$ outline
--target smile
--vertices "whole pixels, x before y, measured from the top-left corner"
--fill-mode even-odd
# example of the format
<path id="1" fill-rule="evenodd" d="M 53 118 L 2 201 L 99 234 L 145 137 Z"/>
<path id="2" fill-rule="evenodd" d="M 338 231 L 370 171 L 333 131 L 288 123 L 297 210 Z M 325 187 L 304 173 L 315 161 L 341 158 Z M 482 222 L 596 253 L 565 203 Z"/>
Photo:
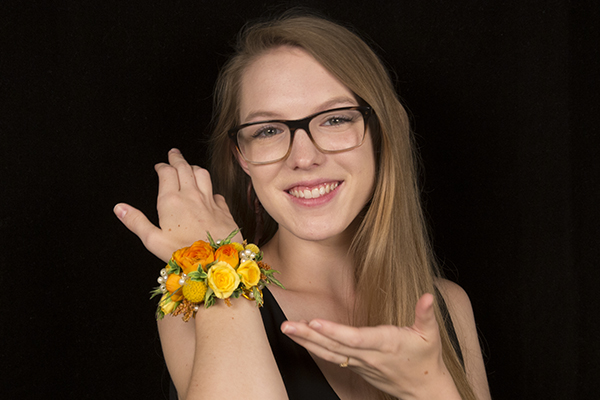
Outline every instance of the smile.
<path id="1" fill-rule="evenodd" d="M 294 188 L 289 190 L 288 193 L 293 196 L 297 198 L 307 199 L 311 199 L 318 198 L 334 190 L 339 186 L 339 182 L 332 182 L 330 183 L 322 184 L 315 187 L 311 189 L 309 188 L 302 189 L 300 188 Z"/>

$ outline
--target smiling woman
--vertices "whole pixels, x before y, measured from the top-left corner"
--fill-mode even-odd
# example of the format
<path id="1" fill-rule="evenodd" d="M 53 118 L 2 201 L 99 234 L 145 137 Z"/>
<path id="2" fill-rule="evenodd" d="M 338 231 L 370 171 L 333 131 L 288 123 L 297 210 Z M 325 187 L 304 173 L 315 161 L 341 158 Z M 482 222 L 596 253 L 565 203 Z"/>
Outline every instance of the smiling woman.
<path id="1" fill-rule="evenodd" d="M 287 156 L 279 157 L 279 162 L 257 165 L 246 161 L 244 157 L 239 158 L 239 165 L 251 178 L 255 192 L 268 214 L 278 223 L 280 235 L 291 235 L 305 240 L 320 241 L 337 241 L 340 235 L 351 241 L 354 232 L 345 232 L 372 196 L 375 176 L 375 160 L 370 133 L 365 133 L 364 122 L 353 126 L 347 133 L 354 138 L 353 145 L 330 154 L 321 151 L 311 139 L 307 130 L 299 129 L 286 150 Z M 240 102 L 239 114 L 242 121 L 254 122 L 258 115 L 272 115 L 282 119 L 295 119 L 317 113 L 317 122 L 320 114 L 332 106 L 338 108 L 342 106 L 357 107 L 358 103 L 353 93 L 304 50 L 296 47 L 284 46 L 271 49 L 247 67 L 241 79 Z M 320 196 L 311 196 L 319 192 L 329 186 L 330 192 Z M 306 194 L 303 198 L 292 195 L 300 192 Z M 360 114 L 353 119 L 364 120 Z M 323 128 L 314 131 L 323 132 Z M 324 134 L 316 136 L 320 139 Z"/>
<path id="2" fill-rule="evenodd" d="M 412 140 L 406 113 L 397 98 L 387 72 L 371 49 L 356 35 L 340 25 L 312 16 L 291 14 L 266 22 L 248 26 L 240 35 L 235 54 L 222 69 L 215 94 L 215 123 L 211 145 L 214 194 L 209 172 L 186 163 L 178 149 L 169 152 L 169 163 L 156 166 L 160 181 L 158 205 L 161 229 L 154 227 L 138 210 L 120 203 L 114 210 L 127 227 L 140 236 L 148 249 L 166 261 L 177 248 L 191 243 L 208 230 L 216 237 L 223 237 L 240 226 L 244 237 L 262 246 L 264 261 L 279 272 L 285 288 L 264 289 L 265 305 L 260 310 L 240 298 L 227 307 L 220 301 L 208 309 L 199 309 L 194 322 L 168 317 L 158 323 L 165 358 L 179 398 L 198 399 L 213 396 L 236 398 L 303 399 L 310 397 L 322 399 L 409 398 L 419 399 L 490 398 L 470 303 L 462 289 L 440 277 L 432 257 L 423 220 L 415 174 Z"/>

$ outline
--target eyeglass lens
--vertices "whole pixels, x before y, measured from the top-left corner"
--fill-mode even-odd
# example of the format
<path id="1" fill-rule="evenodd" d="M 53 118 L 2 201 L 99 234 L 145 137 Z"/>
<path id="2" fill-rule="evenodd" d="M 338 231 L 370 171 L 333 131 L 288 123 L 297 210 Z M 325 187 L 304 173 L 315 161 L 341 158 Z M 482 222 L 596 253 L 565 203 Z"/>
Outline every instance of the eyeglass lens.
<path id="1" fill-rule="evenodd" d="M 308 128 L 314 142 L 321 151 L 341 151 L 358 146 L 362 142 L 365 132 L 365 126 L 363 114 L 359 110 L 353 109 L 326 111 L 316 115 L 308 123 Z M 250 125 L 239 130 L 237 134 L 238 147 L 245 159 L 251 162 L 258 162 L 263 163 L 278 160 L 286 156 L 291 145 L 291 129 L 285 122 L 265 122 Z M 300 123 L 296 128 L 307 129 Z"/>

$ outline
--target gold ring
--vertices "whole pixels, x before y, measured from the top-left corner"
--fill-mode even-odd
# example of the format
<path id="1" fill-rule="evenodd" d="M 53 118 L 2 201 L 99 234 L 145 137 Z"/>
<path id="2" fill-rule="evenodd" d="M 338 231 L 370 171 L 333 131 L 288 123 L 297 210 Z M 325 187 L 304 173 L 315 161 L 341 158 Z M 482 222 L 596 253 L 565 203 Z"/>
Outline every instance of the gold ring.
<path id="1" fill-rule="evenodd" d="M 338 365 L 343 368 L 344 368 L 348 367 L 349 363 L 349 361 L 350 357 L 348 355 L 346 361 Z"/>

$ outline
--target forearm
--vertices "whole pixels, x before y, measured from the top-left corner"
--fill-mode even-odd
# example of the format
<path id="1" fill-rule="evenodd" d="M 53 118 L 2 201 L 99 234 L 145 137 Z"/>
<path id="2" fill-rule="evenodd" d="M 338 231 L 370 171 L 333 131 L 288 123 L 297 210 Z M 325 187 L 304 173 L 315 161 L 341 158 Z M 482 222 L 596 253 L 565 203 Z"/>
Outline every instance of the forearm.
<path id="1" fill-rule="evenodd" d="M 221 300 L 208 309 L 200 309 L 195 319 L 188 322 L 194 330 L 194 346 L 183 342 L 180 347 L 164 346 L 168 367 L 175 382 L 181 399 L 238 398 L 287 399 L 285 388 L 270 348 L 259 311 L 253 302 L 241 299 L 232 299 L 232 307 L 227 307 Z M 163 325 L 161 329 L 161 340 L 177 340 L 169 330 Z"/>

